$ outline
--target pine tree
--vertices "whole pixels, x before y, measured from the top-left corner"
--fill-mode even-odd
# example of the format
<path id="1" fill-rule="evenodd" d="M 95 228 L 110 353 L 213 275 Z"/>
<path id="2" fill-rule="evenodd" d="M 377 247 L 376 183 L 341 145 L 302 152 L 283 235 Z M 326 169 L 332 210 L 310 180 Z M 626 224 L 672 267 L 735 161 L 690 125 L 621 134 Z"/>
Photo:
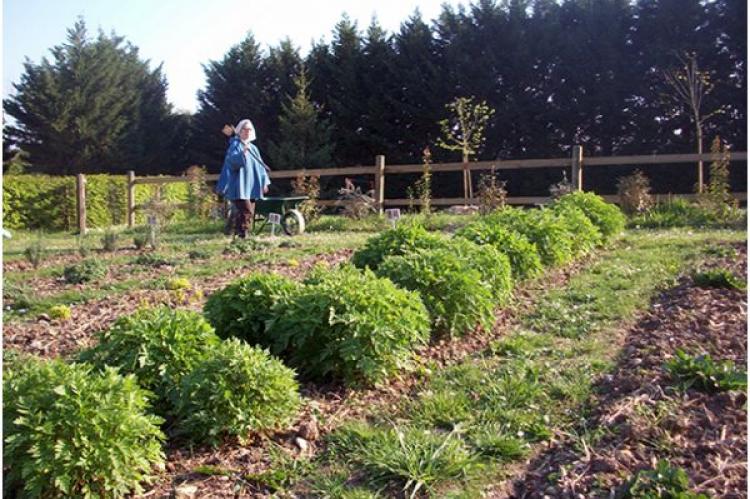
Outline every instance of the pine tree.
<path id="1" fill-rule="evenodd" d="M 14 118 L 16 123 L 8 128 L 9 137 L 22 149 L 27 152 L 34 170 L 65 174 L 98 171 L 122 171 L 150 161 L 144 143 L 137 139 L 145 135 L 146 122 L 143 118 L 143 107 L 151 109 L 147 102 L 161 101 L 164 105 L 152 111 L 148 119 L 149 126 L 159 128 L 168 118 L 170 110 L 165 101 L 165 88 L 159 70 L 150 71 L 147 62 L 139 61 L 137 49 L 116 35 L 107 36 L 100 32 L 96 39 L 89 38 L 84 21 L 80 19 L 69 31 L 66 43 L 51 49 L 53 61 L 43 58 L 41 64 L 34 64 L 28 60 L 24 64 L 25 71 L 19 83 L 13 85 L 17 92 L 3 102 L 5 112 Z M 146 88 L 147 81 L 159 81 L 159 85 Z"/>
<path id="2" fill-rule="evenodd" d="M 317 168 L 331 166 L 332 160 L 331 129 L 327 121 L 319 119 L 319 110 L 310 99 L 308 77 L 305 69 L 302 66 L 293 81 L 296 88 L 296 93 L 294 97 L 287 95 L 287 102 L 282 105 L 282 113 L 279 117 L 280 140 L 278 143 L 270 142 L 268 151 L 275 168 L 281 169 Z"/>
<path id="3" fill-rule="evenodd" d="M 274 124 L 276 116 L 270 113 L 269 82 L 273 79 L 266 60 L 253 35 L 249 33 L 244 40 L 230 49 L 221 61 L 210 61 L 204 68 L 207 80 L 206 88 L 198 93 L 199 108 L 194 119 L 194 156 L 197 163 L 207 166 L 210 171 L 219 172 L 226 149 L 226 137 L 220 132 L 225 124 L 234 125 L 244 118 L 251 119 L 256 129 L 258 138 L 256 143 L 263 151 L 268 142 L 267 132 Z"/>

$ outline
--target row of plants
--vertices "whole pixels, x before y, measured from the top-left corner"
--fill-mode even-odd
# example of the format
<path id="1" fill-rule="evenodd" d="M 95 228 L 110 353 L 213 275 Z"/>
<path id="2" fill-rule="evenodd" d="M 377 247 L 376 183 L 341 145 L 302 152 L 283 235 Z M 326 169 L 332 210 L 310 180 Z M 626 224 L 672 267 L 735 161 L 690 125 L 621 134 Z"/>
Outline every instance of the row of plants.
<path id="1" fill-rule="evenodd" d="M 519 316 L 520 326 L 489 345 L 486 351 L 441 370 L 435 362 L 425 359 L 416 393 L 370 413 L 360 421 L 349 421 L 325 437 L 325 451 L 314 460 L 311 471 L 289 479 L 291 490 L 280 490 L 281 494 L 339 497 L 476 497 L 507 493 L 507 488 L 494 489 L 489 486 L 508 479 L 522 459 L 532 457 L 539 442 L 568 435 L 577 445 L 576 450 L 585 454 L 611 429 L 586 426 L 595 399 L 597 378 L 611 371 L 619 352 L 612 348 L 611 325 L 648 307 L 651 296 L 716 248 L 706 248 L 717 236 L 668 233 L 659 238 L 635 232 L 605 258 L 572 277 L 567 287 L 544 292 L 534 310 Z M 678 351 L 676 358 L 664 366 L 679 393 L 690 388 L 710 391 L 727 390 L 746 391 L 746 373 L 729 361 L 713 361 L 706 355 L 694 357 Z M 691 489 L 686 473 L 665 461 L 653 470 L 644 470 L 631 477 L 623 476 L 616 497 L 703 497 L 686 493 Z M 546 476 L 553 486 L 566 470 Z M 557 497 L 560 491 L 554 488 L 546 494 Z M 595 496 L 604 496 L 613 490 L 602 490 Z M 531 491 L 514 489 L 517 496 Z"/>
<path id="2" fill-rule="evenodd" d="M 136 314 L 118 319 L 112 328 L 100 334 L 97 346 L 83 351 L 69 363 L 59 359 L 47 361 L 10 355 L 4 359 L 4 461 L 11 464 L 5 476 L 6 489 L 34 497 L 55 495 L 122 496 L 131 491 L 140 492 L 154 469 L 165 466 L 162 445 L 168 436 L 215 444 L 229 434 L 241 440 L 252 431 L 277 428 L 289 423 L 296 414 L 300 404 L 298 385 L 293 371 L 264 351 L 236 339 L 221 341 L 199 313 L 161 308 L 139 310 Z"/>
<path id="3" fill-rule="evenodd" d="M 353 256 L 353 263 L 335 269 L 319 266 L 300 284 L 276 275 L 252 274 L 211 295 L 204 306 L 205 320 L 197 313 L 153 308 L 119 319 L 111 329 L 101 334 L 97 346 L 79 354 L 70 365 L 62 361 L 6 362 L 4 421 L 6 439 L 5 460 L 13 465 L 8 484 L 40 495 L 135 490 L 150 468 L 164 462 L 159 446 L 168 435 L 217 445 L 226 435 L 243 439 L 251 432 L 281 427 L 295 417 L 301 401 L 294 371 L 304 380 L 343 382 L 350 385 L 378 383 L 412 363 L 414 349 L 436 336 L 463 334 L 476 326 L 491 328 L 494 308 L 509 298 L 513 281 L 539 273 L 542 264 L 556 265 L 570 261 L 623 229 L 624 219 L 619 210 L 593 195 L 578 193 L 564 197 L 549 209 L 525 211 L 507 208 L 478 221 L 451 237 L 432 234 L 417 224 L 404 224 L 372 238 Z M 113 399 L 130 415 L 102 409 L 102 401 Z M 470 238 L 476 233 L 497 235 L 480 246 Z M 95 434 L 81 433 L 76 428 L 87 424 Z M 37 453 L 33 449 L 50 449 L 49 453 Z"/>

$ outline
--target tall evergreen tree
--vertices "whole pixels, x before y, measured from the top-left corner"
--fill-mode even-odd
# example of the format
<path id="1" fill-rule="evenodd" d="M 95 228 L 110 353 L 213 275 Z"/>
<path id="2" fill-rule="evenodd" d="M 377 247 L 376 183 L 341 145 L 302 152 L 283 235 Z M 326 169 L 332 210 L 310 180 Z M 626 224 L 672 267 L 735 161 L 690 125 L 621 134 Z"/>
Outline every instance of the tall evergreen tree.
<path id="1" fill-rule="evenodd" d="M 267 112 L 272 117 L 277 117 L 282 114 L 284 105 L 290 95 L 295 95 L 297 90 L 295 80 L 302 65 L 302 59 L 297 48 L 292 43 L 290 39 L 286 38 L 276 47 L 271 47 L 266 61 L 270 78 L 267 89 L 269 97 Z M 277 120 L 273 120 L 271 125 L 263 134 L 268 144 L 282 140 Z"/>
<path id="2" fill-rule="evenodd" d="M 397 141 L 397 150 L 388 161 L 407 163 L 416 163 L 420 160 L 424 146 L 430 144 L 439 133 L 438 122 L 442 115 L 444 102 L 439 91 L 443 76 L 437 58 L 437 49 L 434 37 L 429 27 L 423 20 L 420 13 L 417 9 L 401 26 L 394 40 L 396 55 L 394 63 L 394 71 L 398 74 L 399 88 L 393 89 L 395 99 L 398 104 L 394 121 L 398 126 L 396 130 L 399 134 Z"/>
<path id="3" fill-rule="evenodd" d="M 160 67 L 151 72 L 147 62 L 139 61 L 137 49 L 115 35 L 107 36 L 100 32 L 96 40 L 89 39 L 84 21 L 80 19 L 68 33 L 67 42 L 51 49 L 53 61 L 44 58 L 39 65 L 26 60 L 20 83 L 14 84 L 16 93 L 3 102 L 5 112 L 14 118 L 16 123 L 8 128 L 9 137 L 27 153 L 34 170 L 65 174 L 81 172 L 143 170 L 154 164 L 154 148 L 137 139 L 145 134 L 145 129 L 162 127 L 168 120 L 170 109 L 166 104 L 164 84 Z M 159 102 L 160 106 L 153 108 L 148 103 Z"/>
<path id="4" fill-rule="evenodd" d="M 207 80 L 206 89 L 198 92 L 199 108 L 194 119 L 194 155 L 198 163 L 205 165 L 212 171 L 219 171 L 226 148 L 226 137 L 220 132 L 225 124 L 234 125 L 244 118 L 250 118 L 256 127 L 258 139 L 256 143 L 263 151 L 268 141 L 268 132 L 275 124 L 276 117 L 268 112 L 270 107 L 269 84 L 272 79 L 266 60 L 252 33 L 249 33 L 244 40 L 230 49 L 221 61 L 211 61 L 204 66 Z"/>
<path id="5" fill-rule="evenodd" d="M 294 79 L 296 93 L 293 97 L 287 94 L 287 102 L 282 105 L 282 112 L 279 118 L 280 139 L 278 143 L 273 142 L 269 143 L 269 156 L 275 169 L 292 169 L 330 167 L 332 159 L 331 128 L 327 121 L 319 119 L 319 111 L 315 104 L 310 100 L 308 78 L 305 68 L 300 68 L 298 75 Z"/>

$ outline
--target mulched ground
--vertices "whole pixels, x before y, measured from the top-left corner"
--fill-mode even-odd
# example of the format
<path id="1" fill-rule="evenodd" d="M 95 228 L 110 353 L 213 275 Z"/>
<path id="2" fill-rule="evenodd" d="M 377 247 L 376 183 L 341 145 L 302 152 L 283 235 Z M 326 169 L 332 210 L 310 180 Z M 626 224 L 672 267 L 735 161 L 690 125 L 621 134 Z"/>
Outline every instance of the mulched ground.
<path id="1" fill-rule="evenodd" d="M 529 464 L 521 477 L 494 496 L 528 498 L 557 497 L 567 498 L 614 497 L 626 480 L 640 470 L 653 468 L 660 458 L 685 470 L 695 491 L 714 497 L 747 497 L 747 397 L 742 391 L 708 394 L 690 389 L 685 393 L 679 392 L 663 366 L 679 348 L 693 355 L 708 353 L 715 360 L 732 360 L 744 371 L 747 358 L 747 296 L 745 292 L 722 289 L 703 289 L 694 286 L 690 278 L 683 278 L 676 287 L 665 292 L 654 301 L 650 310 L 632 327 L 612 339 L 622 351 L 617 368 L 599 382 L 586 428 L 606 428 L 603 438 L 584 447 L 579 440 L 563 435 Z M 736 275 L 747 277 L 747 255 L 745 245 L 733 245 L 740 257 L 716 260 L 709 266 L 731 268 Z"/>

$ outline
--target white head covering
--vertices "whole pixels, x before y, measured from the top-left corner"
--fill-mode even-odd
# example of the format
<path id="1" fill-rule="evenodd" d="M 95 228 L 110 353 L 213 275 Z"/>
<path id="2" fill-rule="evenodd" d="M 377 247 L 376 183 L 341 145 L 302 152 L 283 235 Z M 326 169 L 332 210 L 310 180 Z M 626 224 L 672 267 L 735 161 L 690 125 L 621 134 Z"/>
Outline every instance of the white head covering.
<path id="1" fill-rule="evenodd" d="M 249 126 L 251 129 L 249 137 L 247 142 L 251 142 L 256 140 L 256 136 L 255 127 L 249 119 L 244 119 L 239 122 L 235 128 L 235 132 L 238 137 L 241 137 L 240 132 L 244 127 Z"/>

